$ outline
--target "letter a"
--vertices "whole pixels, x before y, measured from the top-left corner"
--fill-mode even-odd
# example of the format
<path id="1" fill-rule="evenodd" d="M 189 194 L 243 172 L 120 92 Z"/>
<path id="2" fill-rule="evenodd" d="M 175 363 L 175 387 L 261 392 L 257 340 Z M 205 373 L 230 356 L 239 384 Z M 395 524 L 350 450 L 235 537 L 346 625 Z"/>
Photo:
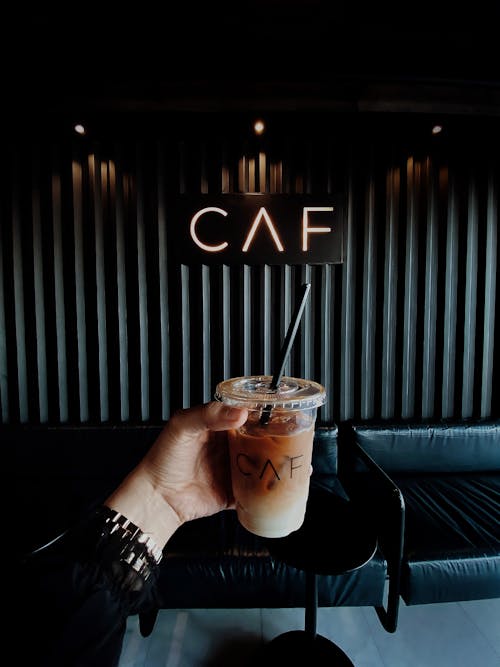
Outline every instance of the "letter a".
<path id="1" fill-rule="evenodd" d="M 275 475 L 278 480 L 280 480 L 280 478 L 270 459 L 268 459 L 265 464 L 259 477 L 259 479 L 262 479 L 266 469 L 268 465 L 271 466 L 272 470 L 273 470 Z"/>
<path id="2" fill-rule="evenodd" d="M 253 223 L 248 235 L 242 248 L 242 252 L 247 252 L 254 237 L 258 227 L 261 221 L 264 220 L 270 232 L 278 251 L 283 252 L 284 248 L 280 240 L 279 236 L 265 207 L 261 207 Z"/>

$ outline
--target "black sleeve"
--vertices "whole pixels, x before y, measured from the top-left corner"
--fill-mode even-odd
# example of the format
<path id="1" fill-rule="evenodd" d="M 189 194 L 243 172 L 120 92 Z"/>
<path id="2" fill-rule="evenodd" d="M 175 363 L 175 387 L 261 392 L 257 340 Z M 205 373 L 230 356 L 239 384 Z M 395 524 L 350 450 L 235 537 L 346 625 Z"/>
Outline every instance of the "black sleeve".
<path id="1" fill-rule="evenodd" d="M 15 586 L 12 621 L 17 663 L 35 666 L 85 667 L 90 666 L 112 667 L 118 664 L 128 615 L 157 608 L 156 596 L 158 565 L 152 565 L 146 576 L 139 575 L 128 565 L 120 560 L 113 539 L 102 532 L 102 523 L 96 514 L 66 533 L 51 546 L 29 556 L 21 562 Z"/>

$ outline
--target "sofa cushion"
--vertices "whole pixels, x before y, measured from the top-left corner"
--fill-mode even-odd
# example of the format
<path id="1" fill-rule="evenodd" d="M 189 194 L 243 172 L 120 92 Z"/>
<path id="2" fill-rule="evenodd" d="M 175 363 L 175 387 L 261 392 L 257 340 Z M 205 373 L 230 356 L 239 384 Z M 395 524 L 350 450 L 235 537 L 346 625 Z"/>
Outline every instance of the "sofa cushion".
<path id="1" fill-rule="evenodd" d="M 477 554 L 473 558 L 455 557 L 450 556 L 445 559 L 440 557 L 436 560 L 408 561 L 405 565 L 403 571 L 403 584 L 401 588 L 401 596 L 407 605 L 500 598 L 500 554 L 492 553 Z"/>
<path id="2" fill-rule="evenodd" d="M 467 474 L 458 475 L 396 476 L 394 480 L 403 493 L 406 508 L 405 555 L 401 594 L 407 604 L 415 604 L 500 597 L 500 475 L 493 473 Z"/>
<path id="3" fill-rule="evenodd" d="M 312 460 L 313 470 L 316 475 L 337 475 L 338 469 L 337 443 L 338 435 L 338 430 L 337 426 L 318 426 L 315 433 Z"/>
<path id="4" fill-rule="evenodd" d="M 267 545 L 268 541 L 249 532 L 239 524 L 235 511 L 229 510 L 210 517 L 196 520 L 183 525 L 169 541 L 165 557 L 161 564 L 160 585 L 160 605 L 165 608 L 296 607 L 305 606 L 305 573 L 271 556 Z M 380 606 L 383 602 L 387 563 L 378 551 L 373 558 L 364 566 L 347 573 L 333 576 L 318 575 L 318 605 L 323 606 Z"/>
<path id="5" fill-rule="evenodd" d="M 355 438 L 366 452 L 387 472 L 456 472 L 500 470 L 500 420 L 469 423 L 448 423 L 429 425 L 358 425 L 354 427 Z"/>
<path id="6" fill-rule="evenodd" d="M 166 557 L 162 563 L 159 585 L 160 594 L 159 603 L 162 608 L 277 608 L 305 606 L 305 572 L 274 559 L 269 555 L 242 554 L 200 558 L 197 554 L 192 557 L 176 555 Z M 384 589 L 387 567 L 383 556 L 378 552 L 370 562 L 361 568 L 339 575 L 319 575 L 317 579 L 318 587 L 318 603 L 319 607 L 340 606 L 382 606 L 384 599 Z"/>

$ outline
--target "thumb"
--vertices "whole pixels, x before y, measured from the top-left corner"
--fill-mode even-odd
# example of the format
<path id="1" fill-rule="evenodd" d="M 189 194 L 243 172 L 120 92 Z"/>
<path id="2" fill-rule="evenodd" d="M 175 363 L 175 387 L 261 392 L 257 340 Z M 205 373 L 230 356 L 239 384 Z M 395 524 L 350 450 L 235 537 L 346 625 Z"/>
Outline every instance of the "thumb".
<path id="1" fill-rule="evenodd" d="M 170 427 L 178 435 L 194 437 L 206 431 L 221 431 L 239 427 L 246 421 L 248 414 L 248 409 L 233 406 L 229 406 L 217 401 L 213 401 L 205 404 L 181 410 L 175 413 L 170 422 Z"/>
<path id="2" fill-rule="evenodd" d="M 225 430 L 241 426 L 246 420 L 248 416 L 248 410 L 245 408 L 226 405 L 218 401 L 214 401 L 205 404 L 202 408 L 202 419 L 207 429 L 214 431 Z"/>

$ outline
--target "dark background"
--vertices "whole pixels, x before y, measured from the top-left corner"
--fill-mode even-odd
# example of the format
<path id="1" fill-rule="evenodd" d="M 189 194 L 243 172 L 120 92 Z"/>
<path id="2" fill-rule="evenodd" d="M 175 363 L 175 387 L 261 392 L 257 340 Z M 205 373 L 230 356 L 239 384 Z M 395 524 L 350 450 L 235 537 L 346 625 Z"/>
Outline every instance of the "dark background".
<path id="1" fill-rule="evenodd" d="M 114 2 L 17 5 L 16 11 L 4 12 L 2 23 L 4 110 L 22 113 L 119 109 L 125 111 L 156 110 L 310 109 L 424 111 L 432 108 L 464 113 L 498 113 L 498 27 L 500 23 L 499 3 L 444 3 L 440 2 L 396 3 L 311 0 L 265 0 L 191 2 L 128 3 Z"/>

